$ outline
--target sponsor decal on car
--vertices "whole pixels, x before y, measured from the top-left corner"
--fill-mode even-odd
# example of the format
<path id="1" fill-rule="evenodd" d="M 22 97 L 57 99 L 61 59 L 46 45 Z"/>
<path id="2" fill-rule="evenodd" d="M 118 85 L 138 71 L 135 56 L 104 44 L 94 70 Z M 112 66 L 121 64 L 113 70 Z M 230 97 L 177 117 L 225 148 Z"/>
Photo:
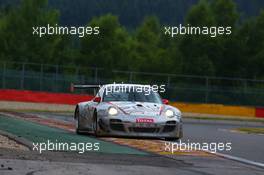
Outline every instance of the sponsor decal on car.
<path id="1" fill-rule="evenodd" d="M 136 118 L 136 123 L 154 123 L 154 119 L 142 118 L 138 118 L 137 120 Z"/>

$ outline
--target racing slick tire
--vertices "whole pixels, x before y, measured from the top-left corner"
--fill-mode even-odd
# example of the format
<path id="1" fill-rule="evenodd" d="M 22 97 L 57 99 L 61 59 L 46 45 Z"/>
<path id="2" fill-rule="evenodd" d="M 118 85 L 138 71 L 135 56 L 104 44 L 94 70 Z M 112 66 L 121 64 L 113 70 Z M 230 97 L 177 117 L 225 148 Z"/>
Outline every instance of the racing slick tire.
<path id="1" fill-rule="evenodd" d="M 167 141 L 177 141 L 183 137 L 183 130 L 181 126 L 180 130 L 179 137 L 170 137 L 164 139 Z"/>
<path id="2" fill-rule="evenodd" d="M 81 134 L 82 134 L 80 129 L 79 128 L 79 108 L 77 107 L 75 111 L 75 126 L 76 124 L 75 129 L 76 134 L 80 135 Z"/>
<path id="3" fill-rule="evenodd" d="M 181 138 L 175 137 L 169 137 L 165 138 L 165 141 L 177 141 Z"/>
<path id="4" fill-rule="evenodd" d="M 97 137 L 99 136 L 98 131 L 98 127 L 97 114 L 95 110 L 93 117 L 93 128 L 94 136 Z"/>

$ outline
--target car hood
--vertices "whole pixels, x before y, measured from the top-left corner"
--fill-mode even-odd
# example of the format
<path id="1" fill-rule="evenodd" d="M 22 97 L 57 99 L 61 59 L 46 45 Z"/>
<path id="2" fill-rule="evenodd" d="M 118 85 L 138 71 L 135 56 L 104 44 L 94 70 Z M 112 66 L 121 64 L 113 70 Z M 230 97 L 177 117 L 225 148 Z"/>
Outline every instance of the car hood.
<path id="1" fill-rule="evenodd" d="M 141 102 L 110 102 L 127 114 L 134 115 L 140 115 L 155 116 L 160 115 L 161 107 L 164 105 L 162 104 L 153 103 Z"/>

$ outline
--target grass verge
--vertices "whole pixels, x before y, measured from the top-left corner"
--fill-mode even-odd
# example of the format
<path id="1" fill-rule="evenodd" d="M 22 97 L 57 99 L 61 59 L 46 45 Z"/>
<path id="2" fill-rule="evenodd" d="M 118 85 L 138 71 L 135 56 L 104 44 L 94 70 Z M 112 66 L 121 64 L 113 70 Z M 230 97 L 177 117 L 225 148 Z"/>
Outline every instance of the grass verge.
<path id="1" fill-rule="evenodd" d="M 186 119 L 190 119 L 205 120 L 220 121 L 233 121 L 248 122 L 259 122 L 264 123 L 264 119 L 262 118 L 254 118 L 238 117 L 202 117 L 198 116 L 200 117 L 183 117 Z"/>
<path id="2" fill-rule="evenodd" d="M 237 131 L 242 132 L 250 134 L 264 134 L 264 128 L 237 128 L 233 130 Z"/>

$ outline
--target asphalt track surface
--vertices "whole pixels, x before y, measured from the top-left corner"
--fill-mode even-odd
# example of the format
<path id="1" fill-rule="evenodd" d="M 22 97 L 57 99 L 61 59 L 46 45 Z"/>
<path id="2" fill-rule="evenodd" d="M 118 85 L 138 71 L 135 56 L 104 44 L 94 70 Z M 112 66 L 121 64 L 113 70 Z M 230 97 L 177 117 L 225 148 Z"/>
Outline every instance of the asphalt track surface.
<path id="1" fill-rule="evenodd" d="M 232 147 L 231 151 L 220 151 L 219 153 L 227 154 L 233 156 L 239 157 L 253 161 L 264 163 L 264 135 L 256 134 L 249 134 L 237 132 L 233 132 L 234 129 L 242 127 L 264 127 L 264 124 L 251 124 L 236 122 L 223 122 L 215 121 L 214 123 L 210 122 L 202 121 L 197 122 L 197 120 L 185 120 L 184 125 L 184 137 L 181 142 L 188 143 L 201 143 L 199 144 L 206 143 L 226 143 L 230 142 Z M 48 113 L 34 113 L 37 115 L 45 118 L 61 120 L 64 121 L 74 123 L 73 117 L 69 114 L 65 114 L 61 115 Z"/>
<path id="2" fill-rule="evenodd" d="M 240 132 L 232 132 L 234 129 L 242 127 L 262 127 L 260 126 L 247 126 L 236 124 L 205 124 L 201 123 L 195 124 L 186 122 L 184 126 L 185 132 L 185 136 L 183 140 L 186 142 L 189 140 L 192 142 L 201 142 L 199 143 L 205 142 L 209 143 L 216 142 L 218 143 L 223 142 L 225 143 L 228 142 L 232 143 L 232 147 L 231 151 L 225 151 L 219 152 L 225 154 L 242 158 L 257 162 L 264 163 L 264 135 L 242 133 Z"/>
<path id="3" fill-rule="evenodd" d="M 98 141 L 102 143 L 101 151 L 90 152 L 81 154 L 70 152 L 45 152 L 41 154 L 35 151 L 15 151 L 0 149 L 0 174 L 24 174 L 28 175 L 41 174 L 178 174 L 199 174 L 203 175 L 222 174 L 263 174 L 264 169 L 256 166 L 246 164 L 209 154 L 184 154 L 162 155 L 155 151 L 155 144 L 159 145 L 163 142 L 159 140 L 150 140 L 148 139 L 141 141 L 144 146 L 136 145 L 137 139 L 108 138 L 99 140 L 90 135 L 78 136 L 72 131 L 72 125 L 73 121 L 71 115 L 65 114 L 37 113 L 31 113 L 28 115 L 33 115 L 43 119 L 51 120 L 60 122 L 69 123 L 70 129 L 64 128 L 60 129 L 53 126 L 46 126 L 44 122 L 41 125 L 24 120 L 14 118 L 5 116 L 0 116 L 0 129 L 31 141 L 44 141 L 48 138 L 56 139 L 58 137 L 64 140 L 71 141 L 75 141 L 86 140 L 92 142 Z M 264 155 L 264 135 L 258 135 L 230 132 L 233 128 L 244 127 L 239 124 L 221 124 L 219 123 L 211 124 L 193 121 L 186 121 L 184 125 L 184 138 L 181 142 L 196 142 L 200 143 L 207 142 L 232 142 L 232 150 L 228 152 L 222 152 L 222 153 L 243 158 L 249 160 L 257 162 L 264 163 L 263 153 Z M 261 124 L 254 127 L 263 127 Z"/>

